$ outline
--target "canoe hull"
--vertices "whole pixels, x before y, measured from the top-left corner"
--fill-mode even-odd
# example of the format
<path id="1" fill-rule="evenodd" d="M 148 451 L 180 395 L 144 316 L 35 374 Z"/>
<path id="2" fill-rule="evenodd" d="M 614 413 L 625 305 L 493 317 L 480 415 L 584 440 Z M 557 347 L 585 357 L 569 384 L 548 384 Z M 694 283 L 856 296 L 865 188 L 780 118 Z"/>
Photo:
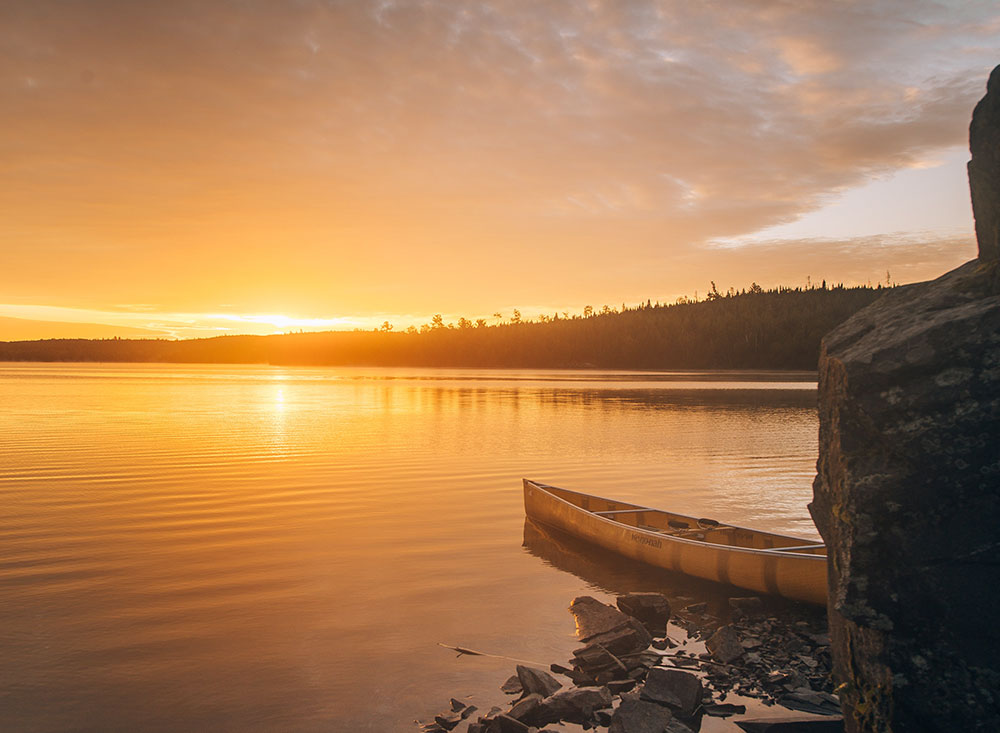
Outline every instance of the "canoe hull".
<path id="1" fill-rule="evenodd" d="M 526 515 L 531 519 L 556 528 L 626 557 L 669 570 L 758 592 L 774 594 L 795 600 L 822 605 L 827 603 L 827 557 L 820 555 L 802 555 L 740 548 L 675 537 L 620 523 L 608 518 L 599 516 L 557 496 L 542 485 L 524 480 L 524 502 Z"/>

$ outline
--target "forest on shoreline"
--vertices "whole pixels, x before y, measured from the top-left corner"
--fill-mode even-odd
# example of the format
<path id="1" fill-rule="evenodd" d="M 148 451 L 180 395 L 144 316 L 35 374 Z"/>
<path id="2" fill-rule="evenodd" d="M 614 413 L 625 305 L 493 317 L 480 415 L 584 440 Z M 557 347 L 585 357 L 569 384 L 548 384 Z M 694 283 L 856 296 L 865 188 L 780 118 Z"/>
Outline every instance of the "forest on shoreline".
<path id="1" fill-rule="evenodd" d="M 34 341 L 0 342 L 0 361 L 223 363 L 263 363 L 272 365 L 533 368 L 674 369 L 816 369 L 821 336 L 888 291 L 882 287 L 829 287 L 823 286 L 764 290 L 755 284 L 748 290 L 719 293 L 714 286 L 705 300 L 691 301 L 683 298 L 670 305 L 647 303 L 632 307 L 587 309 L 580 315 L 557 314 L 524 321 L 516 310 L 512 319 L 493 325 L 463 318 L 457 323 L 447 323 L 439 316 L 418 329 L 395 332 L 387 322 L 381 329 L 278 334 L 265 336 L 238 335 L 186 340 L 150 339 L 50 339 Z"/>

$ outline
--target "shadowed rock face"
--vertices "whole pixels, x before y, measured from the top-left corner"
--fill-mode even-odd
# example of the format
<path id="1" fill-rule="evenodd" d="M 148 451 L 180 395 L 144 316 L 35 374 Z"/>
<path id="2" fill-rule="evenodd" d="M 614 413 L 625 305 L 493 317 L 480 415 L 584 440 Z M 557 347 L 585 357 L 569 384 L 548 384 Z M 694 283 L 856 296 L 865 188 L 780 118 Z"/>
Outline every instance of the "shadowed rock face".
<path id="1" fill-rule="evenodd" d="M 1000 626 L 994 621 L 1000 604 L 1000 302 L 997 241 L 1000 204 L 1000 67 L 991 74 L 988 96 L 977 106 L 971 130 L 973 154 L 970 175 L 981 257 L 933 281 L 895 289 L 825 337 L 820 360 L 820 455 L 811 511 L 830 552 L 830 624 L 835 667 L 848 731 L 1000 730 Z"/>
<path id="2" fill-rule="evenodd" d="M 1000 255 L 1000 123 L 1000 65 L 992 71 L 987 88 L 987 93 L 974 110 L 970 131 L 970 145 L 971 159 L 968 165 L 970 188 L 974 212 L 980 260 L 996 260 Z"/>

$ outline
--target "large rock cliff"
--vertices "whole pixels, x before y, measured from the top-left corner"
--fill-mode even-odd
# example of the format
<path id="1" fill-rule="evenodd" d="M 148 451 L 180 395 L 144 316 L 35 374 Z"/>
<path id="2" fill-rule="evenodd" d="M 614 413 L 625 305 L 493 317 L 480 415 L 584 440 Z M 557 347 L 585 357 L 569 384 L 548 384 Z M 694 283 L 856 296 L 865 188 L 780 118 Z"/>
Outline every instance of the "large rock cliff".
<path id="1" fill-rule="evenodd" d="M 835 665 L 848 731 L 1000 731 L 1000 571 L 1000 251 L 1000 66 L 990 76 L 987 95 L 975 109 L 971 129 L 970 181 L 980 257 L 931 282 L 896 288 L 825 337 L 820 360 L 820 454 L 811 513 L 830 550 L 830 623 Z"/>

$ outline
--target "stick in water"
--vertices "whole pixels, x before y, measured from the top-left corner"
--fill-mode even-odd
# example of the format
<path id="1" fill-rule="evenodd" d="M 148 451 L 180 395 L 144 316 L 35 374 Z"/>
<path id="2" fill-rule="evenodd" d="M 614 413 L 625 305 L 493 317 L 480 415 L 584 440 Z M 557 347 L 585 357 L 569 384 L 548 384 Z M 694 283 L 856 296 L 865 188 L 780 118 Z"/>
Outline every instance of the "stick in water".
<path id="1" fill-rule="evenodd" d="M 547 668 L 547 664 L 535 661 L 519 659 L 507 656 L 488 653 L 457 646 L 453 646 L 438 642 L 438 646 L 457 652 L 458 656 L 468 655 L 471 656 L 481 656 L 507 660 Z"/>

